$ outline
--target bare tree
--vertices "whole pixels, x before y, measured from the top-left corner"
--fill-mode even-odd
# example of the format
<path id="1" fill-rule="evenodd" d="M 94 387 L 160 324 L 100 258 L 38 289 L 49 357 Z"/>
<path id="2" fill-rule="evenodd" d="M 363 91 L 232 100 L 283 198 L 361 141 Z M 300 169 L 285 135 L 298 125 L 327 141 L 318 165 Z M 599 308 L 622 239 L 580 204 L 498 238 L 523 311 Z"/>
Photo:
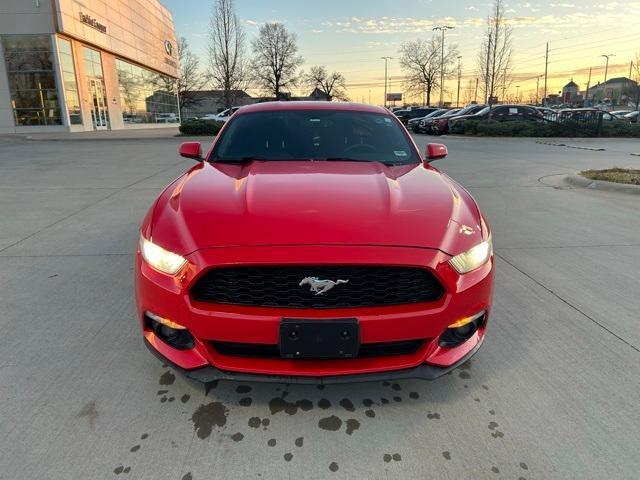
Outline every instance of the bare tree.
<path id="1" fill-rule="evenodd" d="M 252 41 L 252 48 L 254 56 L 252 62 L 252 68 L 258 85 L 270 94 L 274 95 L 277 99 L 281 99 L 285 90 L 297 85 L 297 72 L 304 59 L 298 55 L 297 38 L 295 34 L 288 32 L 282 23 L 265 23 L 261 26 L 258 37 Z"/>
<path id="2" fill-rule="evenodd" d="M 500 90 L 503 92 L 507 90 L 511 84 L 512 57 L 512 29 L 504 15 L 505 9 L 503 0 L 495 0 L 490 14 L 487 19 L 487 26 L 481 46 L 477 61 L 477 72 L 481 79 L 484 96 L 488 104 L 495 103 L 495 98 Z"/>
<path id="3" fill-rule="evenodd" d="M 177 81 L 177 86 L 179 105 L 178 104 L 181 115 L 184 108 L 197 104 L 199 100 L 194 96 L 186 92 L 196 91 L 202 89 L 205 83 L 205 79 L 200 71 L 198 58 L 190 49 L 187 39 L 184 37 L 180 37 L 177 42 L 178 56 L 180 67 L 179 77 Z"/>
<path id="4" fill-rule="evenodd" d="M 400 65 L 405 75 L 405 87 L 411 94 L 425 94 L 425 104 L 430 105 L 432 92 L 440 87 L 440 79 L 442 39 L 438 35 L 434 35 L 428 40 L 419 39 L 405 42 L 400 46 Z M 449 45 L 445 52 L 444 61 L 445 78 L 453 73 L 455 60 L 458 55 L 457 45 Z"/>
<path id="5" fill-rule="evenodd" d="M 317 88 L 326 94 L 330 100 L 334 99 L 345 101 L 349 100 L 346 92 L 346 80 L 343 74 L 335 71 L 331 73 L 328 72 L 325 66 L 313 66 L 308 73 L 304 75 L 304 82 L 312 89 Z"/>
<path id="6" fill-rule="evenodd" d="M 223 91 L 223 102 L 225 107 L 232 107 L 237 97 L 237 92 L 244 89 L 248 86 L 245 53 L 245 35 L 241 24 L 235 12 L 233 0 L 216 0 L 213 9 L 210 21 L 209 43 L 208 47 L 209 55 L 209 71 L 212 87 Z"/>

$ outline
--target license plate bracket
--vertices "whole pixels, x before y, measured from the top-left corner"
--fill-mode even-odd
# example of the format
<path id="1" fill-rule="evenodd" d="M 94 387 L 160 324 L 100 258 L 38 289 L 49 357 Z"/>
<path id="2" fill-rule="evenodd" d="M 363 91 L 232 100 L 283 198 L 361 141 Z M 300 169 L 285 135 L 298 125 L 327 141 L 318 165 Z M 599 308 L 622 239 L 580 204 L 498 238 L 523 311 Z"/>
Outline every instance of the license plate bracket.
<path id="1" fill-rule="evenodd" d="M 358 319 L 313 320 L 282 318 L 279 335 L 279 345 L 280 353 L 283 358 L 312 359 L 355 358 L 358 354 L 360 344 Z"/>

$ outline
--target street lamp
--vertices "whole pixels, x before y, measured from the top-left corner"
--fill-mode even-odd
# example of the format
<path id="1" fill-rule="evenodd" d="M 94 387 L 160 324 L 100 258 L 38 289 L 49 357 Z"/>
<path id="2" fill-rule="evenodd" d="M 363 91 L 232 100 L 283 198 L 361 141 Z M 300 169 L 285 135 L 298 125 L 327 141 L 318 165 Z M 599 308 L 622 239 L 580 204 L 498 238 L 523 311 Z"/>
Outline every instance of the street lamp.
<path id="1" fill-rule="evenodd" d="M 604 77 L 604 83 L 606 83 L 607 79 L 608 68 L 609 58 L 615 56 L 615 54 L 605 54 L 600 56 L 606 58 L 605 72 Z M 606 91 L 606 87 L 605 85 L 605 89 Z"/>
<path id="2" fill-rule="evenodd" d="M 388 69 L 387 65 L 389 59 L 390 61 L 393 57 L 388 56 L 384 56 L 380 58 L 385 61 L 385 72 L 384 93 L 384 106 L 386 109 L 387 105 L 387 73 Z"/>
<path id="3" fill-rule="evenodd" d="M 433 27 L 432 31 L 437 31 L 435 30 L 441 31 L 442 36 L 441 43 L 441 58 L 440 93 L 440 100 L 439 105 L 441 109 L 443 105 L 444 76 L 444 43 L 445 31 L 454 29 L 454 27 L 446 25 L 439 26 Z"/>

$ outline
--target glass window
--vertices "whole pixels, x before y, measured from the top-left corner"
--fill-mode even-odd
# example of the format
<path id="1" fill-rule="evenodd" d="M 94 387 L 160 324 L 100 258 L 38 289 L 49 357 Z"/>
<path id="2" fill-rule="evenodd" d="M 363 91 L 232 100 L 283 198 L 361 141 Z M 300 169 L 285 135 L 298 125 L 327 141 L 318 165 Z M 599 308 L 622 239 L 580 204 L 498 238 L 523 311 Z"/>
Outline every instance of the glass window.
<path id="1" fill-rule="evenodd" d="M 58 98 L 50 37 L 45 35 L 3 35 L 2 42 L 11 98 L 16 126 L 35 125 L 61 125 L 62 121 Z"/>
<path id="2" fill-rule="evenodd" d="M 148 123 L 177 123 L 179 119 L 175 79 L 117 59 L 116 63 L 119 85 L 121 106 L 125 125 Z"/>
<path id="3" fill-rule="evenodd" d="M 59 61 L 61 66 L 66 103 L 66 107 L 69 115 L 70 124 L 82 124 L 81 110 L 80 105 L 74 65 L 71 45 L 70 41 L 62 38 L 58 38 Z"/>
<path id="4" fill-rule="evenodd" d="M 387 164 L 411 164 L 420 162 L 409 139 L 401 127 L 386 114 L 354 111 L 306 110 L 287 110 L 281 111 L 247 113 L 234 116 L 218 141 L 212 157 L 214 161 L 243 161 L 247 159 L 270 160 L 322 160 L 377 161 Z"/>

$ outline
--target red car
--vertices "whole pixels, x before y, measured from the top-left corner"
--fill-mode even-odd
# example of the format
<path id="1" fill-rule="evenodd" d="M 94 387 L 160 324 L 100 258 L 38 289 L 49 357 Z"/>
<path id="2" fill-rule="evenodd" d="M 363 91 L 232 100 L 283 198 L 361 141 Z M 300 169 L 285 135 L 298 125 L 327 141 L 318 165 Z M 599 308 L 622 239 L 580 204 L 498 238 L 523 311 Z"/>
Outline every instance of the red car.
<path id="1" fill-rule="evenodd" d="M 147 346 L 164 361 L 172 364 L 188 376 L 206 383 L 222 379 L 322 383 L 405 378 L 435 379 L 472 357 L 482 343 L 491 307 L 494 263 L 490 229 L 473 198 L 464 188 L 429 164 L 448 154 L 445 145 L 429 144 L 423 159 L 409 134 L 393 114 L 379 107 L 333 102 L 272 102 L 243 107 L 225 125 L 205 155 L 197 142 L 182 143 L 179 153 L 199 163 L 166 187 L 151 207 L 141 225 L 135 268 L 135 290 L 138 318 Z"/>

